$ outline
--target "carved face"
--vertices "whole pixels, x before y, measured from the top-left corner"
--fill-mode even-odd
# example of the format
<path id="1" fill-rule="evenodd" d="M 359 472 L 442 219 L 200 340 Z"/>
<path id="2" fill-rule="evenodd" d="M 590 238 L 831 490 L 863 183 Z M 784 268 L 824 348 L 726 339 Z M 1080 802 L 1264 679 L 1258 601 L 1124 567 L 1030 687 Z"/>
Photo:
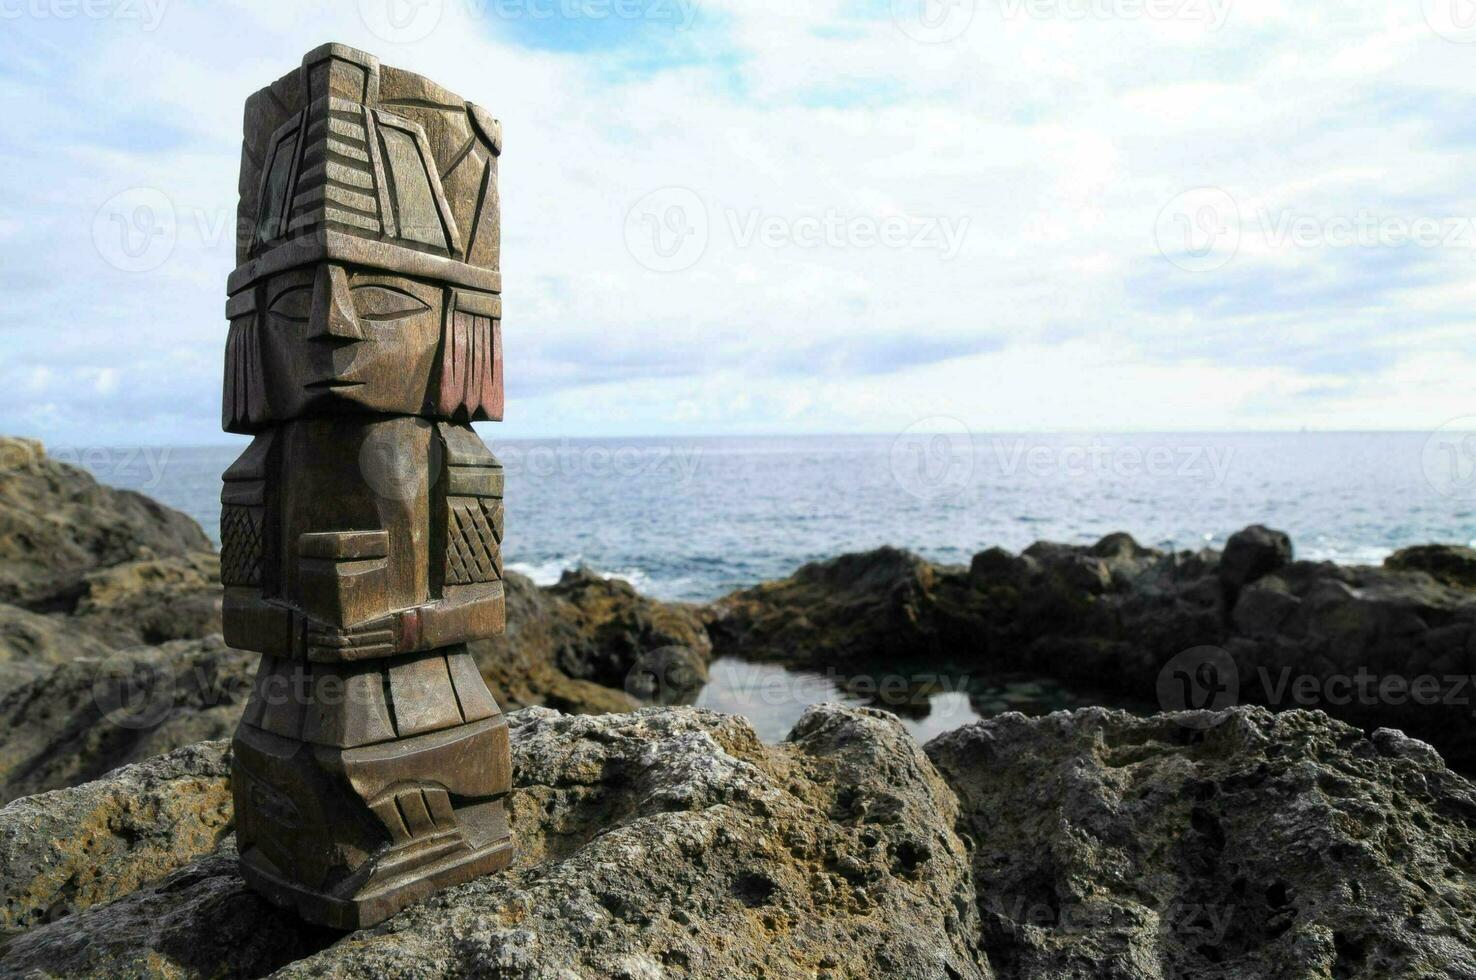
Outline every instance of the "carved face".
<path id="1" fill-rule="evenodd" d="M 223 425 L 228 432 L 249 432 L 302 416 L 360 413 L 419 415 L 465 421 L 501 419 L 503 399 L 499 294 L 407 277 L 391 271 L 341 263 L 324 263 L 279 272 L 232 295 L 226 306 L 231 325 L 227 343 Z"/>
<path id="2" fill-rule="evenodd" d="M 278 419 L 338 410 L 412 414 L 422 411 L 429 397 L 444 313 L 445 289 L 401 276 L 332 264 L 284 272 L 258 285 L 257 310 L 262 377 L 271 414 Z"/>

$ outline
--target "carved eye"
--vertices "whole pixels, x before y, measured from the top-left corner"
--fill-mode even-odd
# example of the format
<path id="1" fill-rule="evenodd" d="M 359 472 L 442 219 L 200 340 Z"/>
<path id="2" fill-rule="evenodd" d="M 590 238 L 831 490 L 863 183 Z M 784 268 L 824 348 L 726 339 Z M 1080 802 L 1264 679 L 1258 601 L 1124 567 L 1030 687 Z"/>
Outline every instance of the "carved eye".
<path id="1" fill-rule="evenodd" d="M 399 289 L 375 285 L 367 285 L 354 288 L 353 293 L 356 310 L 361 317 L 373 321 L 397 320 L 430 309 L 425 302 Z"/>
<path id="2" fill-rule="evenodd" d="M 287 320 L 304 323 L 309 319 L 313 295 L 312 286 L 300 286 L 289 289 L 278 295 L 269 308 L 272 314 Z"/>

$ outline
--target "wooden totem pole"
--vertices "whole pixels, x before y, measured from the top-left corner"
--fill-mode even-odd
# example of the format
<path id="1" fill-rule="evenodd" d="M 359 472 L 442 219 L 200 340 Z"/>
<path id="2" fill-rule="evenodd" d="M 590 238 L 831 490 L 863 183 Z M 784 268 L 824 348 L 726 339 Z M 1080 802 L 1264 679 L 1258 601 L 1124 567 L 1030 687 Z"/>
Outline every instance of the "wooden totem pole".
<path id="1" fill-rule="evenodd" d="M 501 125 L 485 111 L 415 74 L 384 66 L 365 52 L 330 43 L 307 54 L 301 67 L 247 99 L 240 180 L 238 266 L 228 280 L 224 429 L 255 438 L 224 476 L 221 555 L 226 641 L 262 654 L 255 687 L 233 742 L 233 789 L 242 874 L 253 887 L 315 921 L 345 929 L 374 924 L 433 891 L 507 866 L 512 849 L 502 802 L 511 785 L 508 728 L 464 644 L 502 631 L 502 468 L 469 425 L 472 420 L 499 420 L 503 410 L 497 173 Z"/>

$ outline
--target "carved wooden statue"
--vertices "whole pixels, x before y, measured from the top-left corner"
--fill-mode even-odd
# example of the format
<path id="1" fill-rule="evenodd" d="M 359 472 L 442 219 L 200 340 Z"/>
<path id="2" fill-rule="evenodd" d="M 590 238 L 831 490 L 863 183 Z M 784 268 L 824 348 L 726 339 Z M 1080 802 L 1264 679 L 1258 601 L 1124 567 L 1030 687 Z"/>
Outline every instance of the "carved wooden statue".
<path id="1" fill-rule="evenodd" d="M 242 874 L 253 887 L 315 921 L 347 929 L 373 924 L 432 891 L 506 866 L 512 854 L 503 801 L 511 785 L 508 728 L 464 644 L 502 630 L 502 468 L 469 426 L 472 420 L 499 420 L 503 410 L 497 173 L 501 125 L 485 111 L 430 82 L 349 47 L 330 43 L 306 55 L 301 67 L 247 100 L 240 187 L 238 266 L 228 279 L 224 428 L 255 439 L 224 475 L 221 552 L 226 640 L 262 653 L 256 684 L 234 740 L 233 789 Z"/>

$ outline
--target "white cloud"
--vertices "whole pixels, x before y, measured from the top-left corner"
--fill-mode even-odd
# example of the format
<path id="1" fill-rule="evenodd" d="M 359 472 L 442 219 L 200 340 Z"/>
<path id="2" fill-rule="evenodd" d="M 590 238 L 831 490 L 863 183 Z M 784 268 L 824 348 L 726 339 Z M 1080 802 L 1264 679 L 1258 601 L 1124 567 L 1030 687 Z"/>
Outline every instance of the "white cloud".
<path id="1" fill-rule="evenodd" d="M 0 150 L 12 189 L 0 227 L 8 308 L 0 317 L 0 427 L 52 438 L 142 442 L 214 439 L 242 104 L 249 92 L 293 67 L 306 50 L 329 38 L 361 46 L 490 107 L 507 131 L 501 175 L 510 395 L 508 434 L 888 430 L 937 413 L 988 428 L 1431 427 L 1468 409 L 1459 383 L 1419 384 L 1423 370 L 1451 379 L 1468 366 L 1474 252 L 1271 247 L 1257 219 L 1262 212 L 1344 217 L 1368 210 L 1411 220 L 1476 214 L 1468 179 L 1476 90 L 1467 47 L 1444 40 L 1424 25 L 1417 3 L 1396 10 L 1376 0 L 1234 3 L 1220 29 L 1140 17 L 1005 16 L 1011 5 L 981 0 L 966 31 L 944 44 L 917 43 L 893 21 L 887 4 L 703 0 L 691 33 L 650 24 L 638 46 L 542 47 L 468 0 L 445 0 L 439 28 L 412 45 L 376 39 L 350 4 L 169 4 L 156 31 L 124 23 L 10 22 L 0 100 L 14 123 Z M 139 185 L 164 190 L 174 206 L 178 238 L 166 262 L 143 273 L 122 273 L 103 262 L 91 237 L 95 212 L 114 192 Z M 1182 190 L 1223 187 L 1241 209 L 1240 249 L 1222 268 L 1196 274 L 1169 265 L 1154 234 L 1163 210 Z M 666 186 L 691 189 L 708 214 L 708 237 L 699 261 L 675 273 L 645 269 L 627 247 L 627 212 L 648 193 Z M 867 245 L 855 235 L 805 246 L 793 230 L 830 214 L 858 228 L 895 218 L 967 229 L 954 258 L 935 248 Z M 790 230 L 770 241 L 734 233 L 753 217 Z M 82 376 L 108 416 L 73 397 Z"/>

